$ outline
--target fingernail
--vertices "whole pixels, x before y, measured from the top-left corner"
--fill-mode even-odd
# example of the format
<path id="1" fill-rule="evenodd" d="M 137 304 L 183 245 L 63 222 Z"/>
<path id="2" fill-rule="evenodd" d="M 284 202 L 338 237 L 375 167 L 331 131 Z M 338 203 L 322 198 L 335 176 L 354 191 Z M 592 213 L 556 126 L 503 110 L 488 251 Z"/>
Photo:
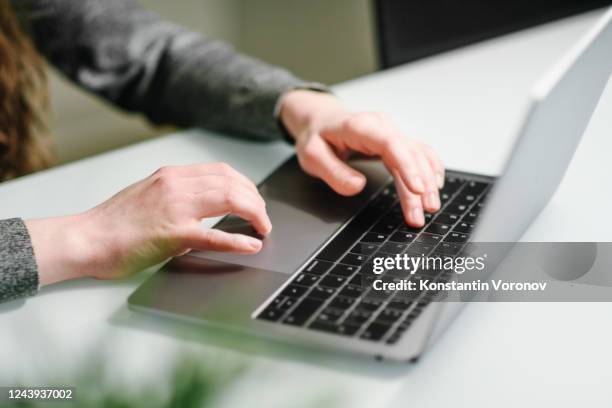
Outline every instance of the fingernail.
<path id="1" fill-rule="evenodd" d="M 419 208 L 416 208 L 412 210 L 412 217 L 414 222 L 419 226 L 424 225 L 424 217 L 423 210 Z"/>
<path id="2" fill-rule="evenodd" d="M 412 179 L 412 183 L 414 188 L 419 192 L 423 192 L 425 188 L 422 180 L 420 176 L 413 176 Z"/>
<path id="3" fill-rule="evenodd" d="M 352 175 L 351 175 L 347 177 L 348 183 L 351 189 L 359 189 L 363 188 L 364 182 L 363 178 L 358 176 Z"/>
<path id="4" fill-rule="evenodd" d="M 266 225 L 266 234 L 269 234 L 272 230 L 272 225 L 270 220 L 268 218 Z"/>
<path id="5" fill-rule="evenodd" d="M 443 175 L 442 175 L 438 173 L 436 176 L 438 188 L 441 189 L 444 187 L 444 179 Z"/>
<path id="6" fill-rule="evenodd" d="M 433 193 L 428 194 L 427 199 L 427 203 L 428 207 L 432 210 L 437 211 L 440 207 L 439 197 L 437 193 Z"/>
<path id="7" fill-rule="evenodd" d="M 245 237 L 247 236 L 243 237 L 243 240 L 246 246 L 253 250 L 258 250 L 262 247 L 262 243 L 260 240 L 250 237 Z"/>

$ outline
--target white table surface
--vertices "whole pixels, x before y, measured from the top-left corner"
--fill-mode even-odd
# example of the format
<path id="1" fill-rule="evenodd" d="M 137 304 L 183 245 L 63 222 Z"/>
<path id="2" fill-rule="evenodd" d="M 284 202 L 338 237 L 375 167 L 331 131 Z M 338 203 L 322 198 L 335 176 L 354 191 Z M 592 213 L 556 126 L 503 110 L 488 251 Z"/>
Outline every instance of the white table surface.
<path id="1" fill-rule="evenodd" d="M 0 385 L 21 378 L 31 384 L 45 385 L 44 371 L 67 367 L 85 357 L 101 334 L 112 336 L 107 341 L 113 368 L 111 381 L 138 381 L 161 374 L 170 349 L 186 347 L 203 353 L 202 360 L 210 365 L 238 358 L 248 361 L 249 371 L 221 403 L 227 406 L 282 406 L 299 399 L 335 392 L 339 406 L 364 406 L 465 407 L 566 406 L 610 407 L 612 403 L 612 353 L 611 304 L 581 303 L 505 304 L 471 304 L 419 363 L 410 367 L 332 357 L 319 361 L 272 352 L 256 353 L 243 346 L 239 350 L 197 337 L 169 334 L 157 321 L 126 310 L 126 298 L 146 276 L 142 275 L 119 282 L 80 281 L 63 283 L 42 291 L 35 299 L 0 305 Z M 601 14 L 595 12 L 498 39 L 409 65 L 341 84 L 334 89 L 352 109 L 381 110 L 390 113 L 407 134 L 422 138 L 434 146 L 451 169 L 498 174 L 518 128 L 530 87 Z M 283 143 L 266 144 L 230 139 L 206 132 L 190 131 L 173 134 L 0 185 L 0 217 L 42 217 L 84 211 L 163 165 L 224 160 L 257 182 L 292 153 Z M 612 219 L 606 214 L 612 206 L 611 164 L 612 98 L 607 92 L 557 194 L 524 236 L 523 240 L 558 241 L 609 241 L 612 236 Z"/>

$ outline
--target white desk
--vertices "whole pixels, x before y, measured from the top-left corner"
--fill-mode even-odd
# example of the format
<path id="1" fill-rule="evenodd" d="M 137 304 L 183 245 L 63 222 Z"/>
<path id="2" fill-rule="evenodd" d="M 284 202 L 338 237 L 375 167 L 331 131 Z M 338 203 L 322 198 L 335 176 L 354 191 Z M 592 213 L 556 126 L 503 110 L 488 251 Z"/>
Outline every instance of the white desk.
<path id="1" fill-rule="evenodd" d="M 608 367 L 612 359 L 612 304 L 471 304 L 429 353 L 416 366 L 400 366 L 332 358 L 320 364 L 276 355 L 254 355 L 200 341 L 168 335 L 142 316 L 125 310 L 125 299 L 145 276 L 119 282 L 73 281 L 45 290 L 36 298 L 0 306 L 0 385 L 21 376 L 33 384 L 46 385 L 39 372 L 53 364 L 65 367 L 83 355 L 101 333 L 112 333 L 113 378 L 134 381 L 158 375 L 170 348 L 187 346 L 206 353 L 203 361 L 241 356 L 250 362 L 251 369 L 224 402 L 226 406 L 283 405 L 304 395 L 338 389 L 340 405 L 351 406 L 479 407 L 552 406 L 609 407 L 612 403 L 612 370 Z M 497 174 L 519 123 L 530 86 L 595 20 L 596 12 L 336 86 L 337 92 L 352 108 L 389 111 L 408 134 L 418 136 L 433 144 L 450 168 Z M 85 210 L 162 165 L 225 160 L 257 182 L 292 152 L 283 144 L 262 144 L 233 140 L 201 132 L 186 132 L 170 135 L 0 185 L 0 217 L 42 217 Z M 612 222 L 606 212 L 598 214 L 590 209 L 612 209 L 612 191 L 609 187 L 612 115 L 599 113 L 586 134 L 568 174 L 554 199 L 525 235 L 525 240 L 609 240 L 612 236 Z M 599 112 L 612 110 L 612 98 L 605 96 Z"/>

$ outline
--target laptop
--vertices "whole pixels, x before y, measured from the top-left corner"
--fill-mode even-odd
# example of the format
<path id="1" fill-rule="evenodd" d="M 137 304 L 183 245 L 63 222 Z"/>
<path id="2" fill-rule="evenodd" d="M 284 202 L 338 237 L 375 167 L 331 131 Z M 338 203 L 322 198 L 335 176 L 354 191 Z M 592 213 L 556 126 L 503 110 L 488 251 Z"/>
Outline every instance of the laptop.
<path id="1" fill-rule="evenodd" d="M 561 181 L 612 72 L 612 9 L 597 24 L 534 88 L 524 123 L 500 178 L 447 170 L 446 182 L 441 192 L 442 209 L 434 214 L 428 214 L 424 228 L 414 229 L 405 224 L 390 176 L 380 162 L 369 160 L 356 160 L 351 163 L 369 178 L 364 191 L 355 197 L 339 197 L 322 182 L 305 175 L 294 156 L 279 167 L 258 186 L 267 204 L 268 213 L 275 227 L 258 255 L 242 255 L 205 251 L 194 251 L 172 260 L 140 286 L 128 299 L 131 309 L 191 322 L 215 330 L 227 330 L 330 351 L 400 361 L 415 361 L 444 330 L 460 310 L 461 303 L 439 302 L 426 295 L 406 297 L 394 291 L 371 297 L 373 289 L 364 283 L 364 274 L 371 269 L 374 257 L 401 255 L 456 254 L 468 242 L 516 242 L 547 203 Z M 214 227 L 230 232 L 253 233 L 249 224 L 238 218 L 228 215 Z M 428 277 L 434 281 L 448 279 L 448 272 Z"/>

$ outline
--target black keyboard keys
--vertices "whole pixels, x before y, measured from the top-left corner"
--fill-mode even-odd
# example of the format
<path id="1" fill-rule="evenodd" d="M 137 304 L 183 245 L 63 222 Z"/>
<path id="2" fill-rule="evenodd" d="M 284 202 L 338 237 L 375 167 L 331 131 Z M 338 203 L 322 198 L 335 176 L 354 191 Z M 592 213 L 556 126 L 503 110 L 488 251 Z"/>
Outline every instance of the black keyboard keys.
<path id="1" fill-rule="evenodd" d="M 364 263 L 368 258 L 368 256 L 359 254 L 347 253 L 340 261 L 340 263 L 345 264 L 351 265 L 358 266 Z"/>
<path id="2" fill-rule="evenodd" d="M 323 278 L 319 283 L 320 286 L 322 286 L 330 288 L 337 288 L 343 285 L 347 278 L 345 277 L 338 276 L 334 275 L 330 275 L 323 277 Z"/>
<path id="3" fill-rule="evenodd" d="M 471 181 L 467 183 L 467 184 L 462 191 L 462 194 L 467 194 L 477 196 L 481 194 L 488 186 L 488 184 L 483 182 Z"/>
<path id="4" fill-rule="evenodd" d="M 399 231 L 392 234 L 389 238 L 389 242 L 408 243 L 414 241 L 417 235 L 417 233 L 411 232 L 407 232 Z"/>
<path id="5" fill-rule="evenodd" d="M 439 224 L 443 224 L 451 226 L 453 225 L 460 220 L 460 216 L 455 214 L 447 213 L 441 213 L 435 218 L 434 222 Z"/>
<path id="6" fill-rule="evenodd" d="M 284 320 L 285 323 L 293 325 L 303 325 L 317 310 L 324 302 L 318 299 L 305 298 L 294 308 Z"/>
<path id="7" fill-rule="evenodd" d="M 434 223 L 430 224 L 428 228 L 425 231 L 431 234 L 433 234 L 444 235 L 450 231 L 450 227 L 449 225 L 434 222 Z"/>
<path id="8" fill-rule="evenodd" d="M 467 242 L 468 238 L 468 235 L 463 233 L 455 232 L 451 232 L 451 233 L 447 235 L 444 239 L 445 242 L 451 242 L 462 243 Z"/>
<path id="9" fill-rule="evenodd" d="M 379 244 L 383 242 L 387 239 L 388 235 L 386 234 L 380 233 L 370 232 L 366 234 L 365 235 L 362 239 L 363 242 L 373 243 L 377 243 Z"/>
<path id="10" fill-rule="evenodd" d="M 369 255 L 373 253 L 378 249 L 378 245 L 371 243 L 361 242 L 352 247 L 350 251 L 352 253 L 365 255 Z"/>
<path id="11" fill-rule="evenodd" d="M 359 269 L 358 266 L 342 264 L 338 264 L 331 269 L 329 273 L 330 275 L 334 275 L 348 277 L 352 276 L 355 272 Z"/>
<path id="12" fill-rule="evenodd" d="M 324 300 L 328 299 L 337 291 L 333 288 L 319 286 L 317 286 L 313 288 L 309 294 L 309 297 Z"/>
<path id="13" fill-rule="evenodd" d="M 308 289 L 308 287 L 300 285 L 290 284 L 281 292 L 281 295 L 286 296 L 297 298 L 301 297 Z"/>
<path id="14" fill-rule="evenodd" d="M 360 338 L 375 341 L 381 340 L 384 335 L 389 331 L 390 325 L 380 323 L 376 322 L 372 322 L 361 335 Z"/>
<path id="15" fill-rule="evenodd" d="M 309 327 L 321 331 L 341 335 L 352 336 L 358 331 L 360 327 L 356 325 L 344 324 L 336 324 L 328 322 L 320 321 L 314 321 Z"/>
<path id="16" fill-rule="evenodd" d="M 308 266 L 304 271 L 312 274 L 321 275 L 328 271 L 333 265 L 333 263 L 316 259 L 315 258 Z"/>
<path id="17" fill-rule="evenodd" d="M 293 283 L 304 286 L 311 286 L 317 282 L 320 278 L 320 276 L 315 275 L 303 272 L 302 272 L 294 279 Z"/>

